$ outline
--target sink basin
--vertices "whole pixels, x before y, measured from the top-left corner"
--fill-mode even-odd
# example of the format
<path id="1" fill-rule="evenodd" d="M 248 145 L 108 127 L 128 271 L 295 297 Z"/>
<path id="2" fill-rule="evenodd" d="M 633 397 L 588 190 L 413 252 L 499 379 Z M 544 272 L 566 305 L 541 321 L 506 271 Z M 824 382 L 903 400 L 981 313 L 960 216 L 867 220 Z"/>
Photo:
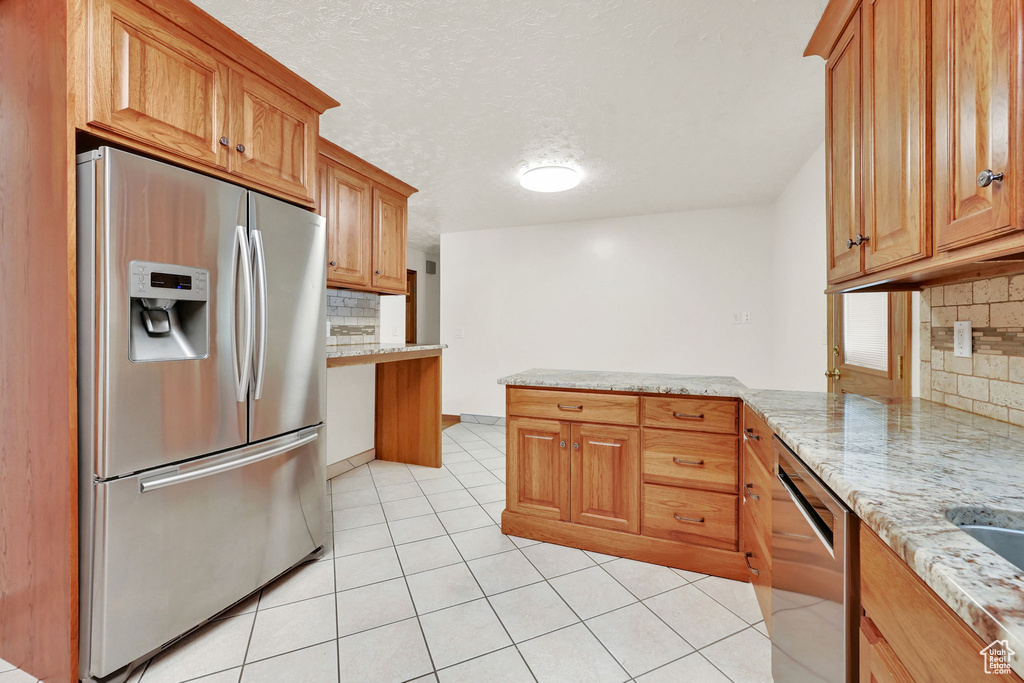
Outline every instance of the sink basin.
<path id="1" fill-rule="evenodd" d="M 949 509 L 946 514 L 948 520 L 962 530 L 1020 569 L 1024 572 L 1024 513 L 1017 511 L 995 509 L 983 506 L 975 507 L 965 506 Z"/>
<path id="2" fill-rule="evenodd" d="M 999 527 L 978 525 L 962 525 L 958 527 L 1023 571 L 1024 571 L 1024 531 Z"/>

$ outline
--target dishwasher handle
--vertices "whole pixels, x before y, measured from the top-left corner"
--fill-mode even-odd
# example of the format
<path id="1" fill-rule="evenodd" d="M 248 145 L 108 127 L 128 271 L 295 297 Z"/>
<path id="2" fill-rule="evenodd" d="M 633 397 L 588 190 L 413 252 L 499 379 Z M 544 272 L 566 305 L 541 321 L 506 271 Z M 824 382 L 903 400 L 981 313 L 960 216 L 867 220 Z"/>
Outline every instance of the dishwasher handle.
<path id="1" fill-rule="evenodd" d="M 824 521 L 800 492 L 796 488 L 783 468 L 779 467 L 777 477 L 788 495 L 791 502 L 801 514 L 804 519 L 813 532 L 815 536 L 834 558 L 835 552 L 831 530 L 827 537 L 823 531 L 829 529 Z"/>

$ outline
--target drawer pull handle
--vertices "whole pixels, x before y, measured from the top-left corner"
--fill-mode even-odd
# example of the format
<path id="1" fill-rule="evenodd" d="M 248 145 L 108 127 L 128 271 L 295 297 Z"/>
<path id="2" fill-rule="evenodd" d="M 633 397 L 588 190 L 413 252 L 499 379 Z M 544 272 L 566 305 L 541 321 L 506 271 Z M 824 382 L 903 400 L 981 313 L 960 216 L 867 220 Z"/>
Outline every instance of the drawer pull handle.
<path id="1" fill-rule="evenodd" d="M 753 483 L 746 483 L 743 492 L 745 497 L 755 500 L 755 501 L 760 500 L 760 495 L 752 493 Z"/>
<path id="2" fill-rule="evenodd" d="M 582 411 L 584 406 L 580 405 L 572 406 L 569 405 L 557 404 L 557 408 L 564 410 L 571 410 Z"/>
<path id="3" fill-rule="evenodd" d="M 704 419 L 704 414 L 688 414 L 680 413 L 673 411 L 672 415 L 676 418 L 681 419 Z"/>
<path id="4" fill-rule="evenodd" d="M 750 562 L 750 558 L 753 556 L 753 552 L 746 552 L 745 555 L 746 564 L 749 571 L 755 576 L 759 576 L 760 570 L 753 567 Z"/>
<path id="5" fill-rule="evenodd" d="M 547 440 L 554 440 L 554 437 L 550 436 L 532 435 L 528 434 L 524 436 L 530 439 Z"/>
<path id="6" fill-rule="evenodd" d="M 703 466 L 705 461 L 703 459 L 695 461 L 682 460 L 673 456 L 673 463 L 680 465 L 699 466 Z"/>
<path id="7" fill-rule="evenodd" d="M 761 441 L 761 436 L 754 434 L 754 430 L 751 428 L 746 428 L 744 431 L 744 438 L 756 441 Z"/>
<path id="8" fill-rule="evenodd" d="M 676 513 L 673 513 L 673 517 L 678 521 L 682 522 L 697 523 L 702 524 L 706 521 L 704 517 L 695 518 L 691 518 L 683 517 Z"/>
<path id="9" fill-rule="evenodd" d="M 614 443 L 600 442 L 589 441 L 588 444 L 596 446 L 604 446 L 609 447 L 620 448 L 621 444 Z"/>

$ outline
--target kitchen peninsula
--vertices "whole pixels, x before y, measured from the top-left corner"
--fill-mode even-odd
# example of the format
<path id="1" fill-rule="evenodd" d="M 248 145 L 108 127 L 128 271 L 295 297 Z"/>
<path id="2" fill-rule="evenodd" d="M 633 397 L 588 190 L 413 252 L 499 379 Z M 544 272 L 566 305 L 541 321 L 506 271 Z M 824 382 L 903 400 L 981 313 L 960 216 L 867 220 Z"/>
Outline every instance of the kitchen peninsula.
<path id="1" fill-rule="evenodd" d="M 507 507 L 501 524 L 506 532 L 599 552 L 623 553 L 674 537 L 678 551 L 637 558 L 734 578 L 730 553 L 745 565 L 771 629 L 771 592 L 757 589 L 772 573 L 772 555 L 759 567 L 756 557 L 770 547 L 771 511 L 746 513 L 765 502 L 757 474 L 765 463 L 777 485 L 779 447 L 792 451 L 859 519 L 860 536 L 850 535 L 851 560 L 861 566 L 859 590 L 862 672 L 883 648 L 917 680 L 968 680 L 977 673 L 978 652 L 995 640 L 1005 640 L 1011 650 L 1024 651 L 1024 582 L 1020 569 L 958 528 L 965 525 L 1021 527 L 1024 493 L 1006 473 L 1018 467 L 1024 439 L 1022 428 L 920 399 L 874 399 L 856 395 L 747 389 L 733 378 L 546 370 L 532 370 L 500 379 L 507 389 Z M 636 521 L 611 533 L 602 523 L 613 517 Z M 668 438 L 675 446 L 666 471 L 660 443 Z M 708 555 L 722 557 L 720 572 L 711 568 Z M 1021 659 L 1010 659 L 1015 673 L 1024 673 Z M 670 521 L 683 531 L 664 533 Z M 557 500 L 569 500 L 562 514 Z M 768 514 L 767 526 L 756 518 Z"/>

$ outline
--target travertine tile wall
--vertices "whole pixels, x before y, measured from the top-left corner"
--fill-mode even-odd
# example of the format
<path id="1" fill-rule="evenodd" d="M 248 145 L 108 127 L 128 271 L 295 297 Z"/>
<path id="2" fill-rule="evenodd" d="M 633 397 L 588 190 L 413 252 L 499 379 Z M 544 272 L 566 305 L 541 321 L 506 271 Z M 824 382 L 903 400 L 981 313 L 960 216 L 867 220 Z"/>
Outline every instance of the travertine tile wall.
<path id="1" fill-rule="evenodd" d="M 327 316 L 330 327 L 330 335 L 327 339 L 327 344 L 347 344 L 380 343 L 379 325 L 379 294 L 333 289 L 327 289 Z"/>
<path id="2" fill-rule="evenodd" d="M 975 413 L 1024 426 L 1024 274 L 928 288 L 921 293 L 921 397 Z M 953 355 L 953 322 L 967 320 L 973 325 L 973 354 L 971 358 L 958 358 Z"/>

